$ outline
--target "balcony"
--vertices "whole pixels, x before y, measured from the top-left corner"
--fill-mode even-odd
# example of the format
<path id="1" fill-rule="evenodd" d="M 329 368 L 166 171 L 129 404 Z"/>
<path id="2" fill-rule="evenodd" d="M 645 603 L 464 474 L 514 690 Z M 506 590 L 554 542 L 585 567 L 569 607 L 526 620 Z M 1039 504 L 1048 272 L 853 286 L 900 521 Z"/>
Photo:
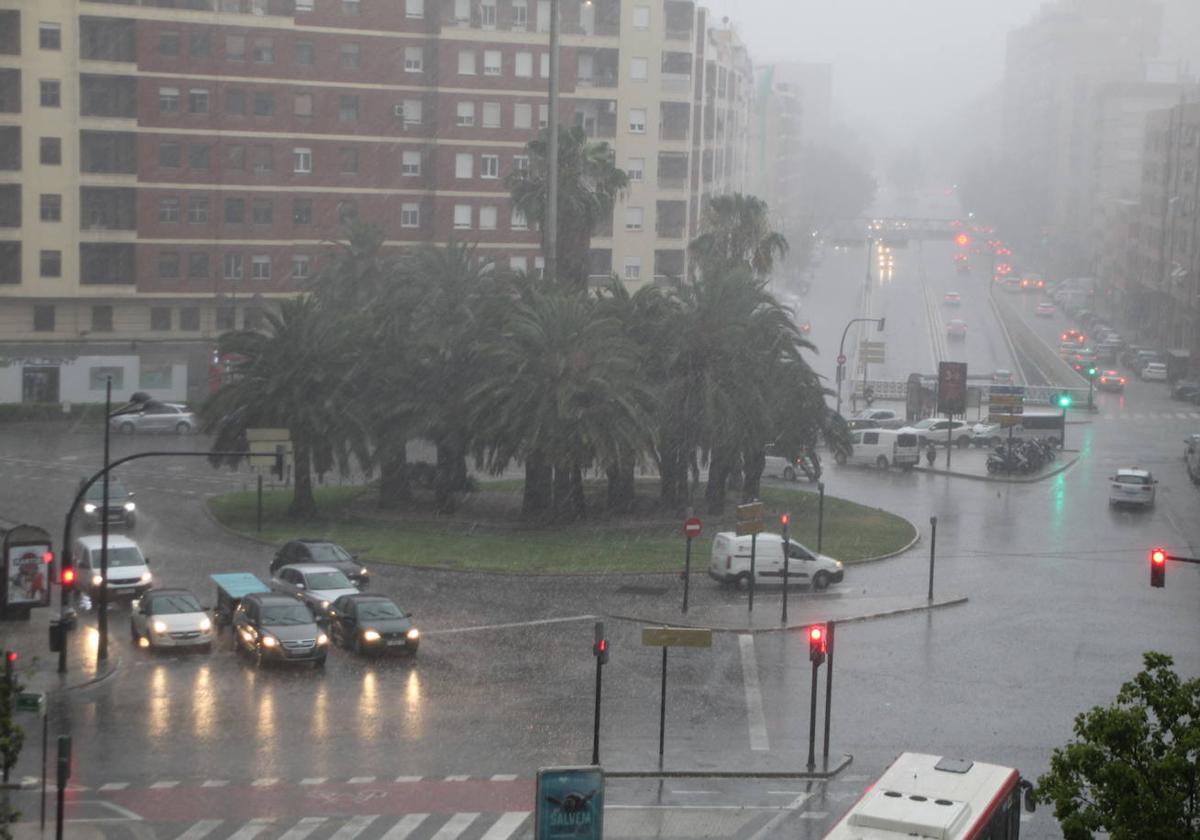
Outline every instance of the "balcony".
<path id="1" fill-rule="evenodd" d="M 663 72 L 661 75 L 661 90 L 665 93 L 688 94 L 691 86 L 691 79 L 690 74 L 678 73 L 671 73 Z"/>

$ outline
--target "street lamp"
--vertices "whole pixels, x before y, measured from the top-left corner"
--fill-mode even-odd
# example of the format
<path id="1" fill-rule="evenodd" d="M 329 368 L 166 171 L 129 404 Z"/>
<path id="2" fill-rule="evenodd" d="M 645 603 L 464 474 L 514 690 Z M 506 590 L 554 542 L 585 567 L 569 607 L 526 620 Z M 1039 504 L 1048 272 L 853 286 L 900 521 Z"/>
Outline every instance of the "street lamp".
<path id="1" fill-rule="evenodd" d="M 877 324 L 877 331 L 883 331 L 885 324 L 885 317 L 875 318 L 862 317 L 850 319 L 847 323 L 842 335 L 839 347 L 838 362 L 836 370 L 837 398 L 837 412 L 840 416 L 842 401 L 841 387 L 844 376 L 844 342 L 850 326 L 859 322 L 871 322 Z"/>

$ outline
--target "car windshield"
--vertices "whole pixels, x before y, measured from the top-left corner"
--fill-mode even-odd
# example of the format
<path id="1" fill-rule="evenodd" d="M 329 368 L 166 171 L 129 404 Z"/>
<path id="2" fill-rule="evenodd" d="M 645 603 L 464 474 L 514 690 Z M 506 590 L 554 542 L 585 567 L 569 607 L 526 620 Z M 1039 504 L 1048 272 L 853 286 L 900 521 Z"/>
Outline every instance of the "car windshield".
<path id="1" fill-rule="evenodd" d="M 139 566 L 144 565 L 145 561 L 139 549 L 135 547 L 110 547 L 107 551 L 107 563 L 109 568 L 120 567 Z M 95 554 L 97 567 L 98 569 L 100 553 L 98 549 Z"/>
<path id="2" fill-rule="evenodd" d="M 348 578 L 340 571 L 329 571 L 327 572 L 315 572 L 309 573 L 304 577 L 307 588 L 314 590 L 347 589 L 354 587 Z"/>
<path id="3" fill-rule="evenodd" d="M 357 613 L 360 620 L 376 620 L 400 618 L 404 617 L 403 611 L 393 602 L 381 599 L 363 602 L 359 602 Z"/>
<path id="4" fill-rule="evenodd" d="M 1149 476 L 1129 475 L 1119 475 L 1115 478 L 1117 483 L 1126 484 L 1142 485 L 1149 484 L 1151 480 Z"/>
<path id="5" fill-rule="evenodd" d="M 349 562 L 353 560 L 350 554 L 337 544 L 331 543 L 309 543 L 308 548 L 313 562 L 321 563 L 342 562 Z"/>
<path id="6" fill-rule="evenodd" d="M 115 498 L 124 497 L 129 495 L 128 491 L 122 483 L 111 479 L 108 484 L 110 501 Z M 102 481 L 98 481 L 89 487 L 85 497 L 89 500 L 102 500 L 104 491 Z"/>
<path id="7" fill-rule="evenodd" d="M 149 600 L 149 613 L 156 615 L 191 613 L 201 612 L 202 610 L 196 598 L 190 594 L 181 593 L 177 594 L 158 595 Z"/>
<path id="8" fill-rule="evenodd" d="M 262 611 L 262 621 L 263 625 L 288 626 L 311 624 L 315 620 L 307 607 L 299 603 L 290 603 L 288 604 L 274 604 L 263 606 Z"/>

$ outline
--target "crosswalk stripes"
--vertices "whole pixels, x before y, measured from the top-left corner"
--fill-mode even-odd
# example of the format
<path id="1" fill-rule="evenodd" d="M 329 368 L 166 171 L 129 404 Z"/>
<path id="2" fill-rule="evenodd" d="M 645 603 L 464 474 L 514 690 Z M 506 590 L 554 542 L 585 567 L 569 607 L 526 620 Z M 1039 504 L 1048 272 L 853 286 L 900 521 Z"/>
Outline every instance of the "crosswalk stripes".
<path id="1" fill-rule="evenodd" d="M 504 813 L 485 833 L 479 840 L 509 840 L 528 818 L 528 812 L 518 811 Z"/>
<path id="2" fill-rule="evenodd" d="M 379 840 L 407 840 L 420 824 L 429 815 L 413 813 L 405 816 L 385 834 Z"/>
<path id="3" fill-rule="evenodd" d="M 453 815 L 449 821 L 435 834 L 431 840 L 454 840 L 462 834 L 462 832 L 480 815 L 476 813 L 460 812 Z"/>
<path id="4" fill-rule="evenodd" d="M 372 815 L 360 815 L 350 819 L 329 838 L 329 840 L 354 840 L 376 820 L 378 816 Z"/>
<path id="5" fill-rule="evenodd" d="M 304 817 L 297 824 L 282 835 L 278 840 L 304 840 L 326 821 L 326 817 Z"/>
<path id="6" fill-rule="evenodd" d="M 272 824 L 273 818 L 256 818 L 251 820 L 228 837 L 227 840 L 253 840 L 261 833 Z"/>
<path id="7" fill-rule="evenodd" d="M 1112 413 L 1100 415 L 1098 419 L 1105 421 L 1126 422 L 1148 422 L 1181 420 L 1200 421 L 1200 412 L 1165 411 L 1159 412 Z"/>
<path id="8" fill-rule="evenodd" d="M 244 823 L 217 819 L 203 819 L 186 828 L 180 835 L 172 834 L 173 840 L 468 840 L 514 840 L 528 824 L 532 813 L 528 811 L 509 811 L 497 815 L 474 812 L 461 812 L 450 814 L 409 813 L 402 816 L 359 815 L 347 817 L 311 816 L 290 819 L 265 817 L 254 818 Z"/>
<path id="9" fill-rule="evenodd" d="M 190 827 L 175 840 L 202 840 L 210 834 L 221 824 L 222 820 L 212 819 L 199 821 Z"/>

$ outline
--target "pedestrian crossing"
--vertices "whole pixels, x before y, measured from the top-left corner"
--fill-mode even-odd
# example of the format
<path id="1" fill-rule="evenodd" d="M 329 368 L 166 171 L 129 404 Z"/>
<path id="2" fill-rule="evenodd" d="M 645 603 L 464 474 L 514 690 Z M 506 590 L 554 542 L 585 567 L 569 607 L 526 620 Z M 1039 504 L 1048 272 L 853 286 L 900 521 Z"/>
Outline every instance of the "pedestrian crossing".
<path id="1" fill-rule="evenodd" d="M 500 813 L 458 812 L 450 814 L 412 813 L 401 815 L 364 814 L 347 817 L 306 816 L 302 817 L 258 817 L 243 821 L 208 818 L 167 831 L 155 827 L 154 836 L 166 840 L 514 840 L 532 835 L 532 820 L 530 811 L 512 811 Z"/>
<path id="2" fill-rule="evenodd" d="M 1121 422 L 1172 422 L 1180 420 L 1184 420 L 1200 422 L 1200 411 L 1162 411 L 1160 412 L 1127 412 L 1099 415 L 1098 419 L 1102 421 Z"/>

